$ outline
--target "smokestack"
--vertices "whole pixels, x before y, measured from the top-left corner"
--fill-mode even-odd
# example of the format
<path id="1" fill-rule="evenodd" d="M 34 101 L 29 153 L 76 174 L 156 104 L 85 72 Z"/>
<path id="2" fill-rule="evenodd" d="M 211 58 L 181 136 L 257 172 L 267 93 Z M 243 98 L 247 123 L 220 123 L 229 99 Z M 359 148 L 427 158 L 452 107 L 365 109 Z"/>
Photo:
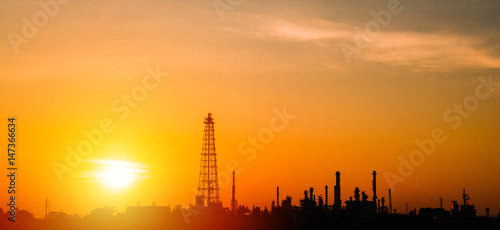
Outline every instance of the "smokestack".
<path id="1" fill-rule="evenodd" d="M 325 206 L 328 206 L 328 187 L 329 186 L 325 185 Z"/>
<path id="2" fill-rule="evenodd" d="M 386 198 L 382 197 L 381 202 L 382 203 L 381 210 L 380 212 L 384 214 L 385 214 L 385 199 Z"/>
<path id="3" fill-rule="evenodd" d="M 391 215 L 393 211 L 392 210 L 392 202 L 391 193 L 391 189 L 389 189 L 388 193 L 389 191 L 389 212 Z"/>
<path id="4" fill-rule="evenodd" d="M 234 213 L 236 209 L 235 191 L 235 172 L 233 169 L 233 179 L 232 194 L 231 207 L 231 211 Z"/>
<path id="5" fill-rule="evenodd" d="M 277 207 L 281 206 L 278 204 L 280 204 L 279 199 L 279 185 L 277 188 Z"/>
<path id="6" fill-rule="evenodd" d="M 341 207 L 341 201 L 340 196 L 341 198 L 340 180 L 340 175 L 341 175 L 339 171 L 337 171 L 335 175 L 336 175 L 336 185 L 334 187 L 334 208 L 336 209 L 340 209 Z"/>
<path id="7" fill-rule="evenodd" d="M 377 202 L 376 187 L 376 175 L 377 175 L 376 171 L 373 171 L 372 175 L 373 175 L 372 189 L 373 191 L 373 199 L 372 197 L 374 204 Z"/>
<path id="8" fill-rule="evenodd" d="M 313 194 L 313 190 L 314 190 L 311 186 L 310 191 L 310 198 L 313 202 L 315 199 Z"/>

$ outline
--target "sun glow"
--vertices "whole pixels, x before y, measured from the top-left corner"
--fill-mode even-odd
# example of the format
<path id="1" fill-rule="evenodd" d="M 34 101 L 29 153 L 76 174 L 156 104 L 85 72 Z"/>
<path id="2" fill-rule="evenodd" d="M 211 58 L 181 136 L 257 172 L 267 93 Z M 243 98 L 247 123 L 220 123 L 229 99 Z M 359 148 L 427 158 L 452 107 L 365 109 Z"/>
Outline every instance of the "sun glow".
<path id="1" fill-rule="evenodd" d="M 121 188 L 130 186 L 134 181 L 134 176 L 132 172 L 128 169 L 124 167 L 120 167 L 119 166 L 115 167 L 111 167 L 106 169 L 100 173 L 101 178 L 103 179 L 100 181 L 106 185 L 113 187 Z"/>
<path id="2" fill-rule="evenodd" d="M 115 160 L 93 160 L 88 162 L 98 165 L 94 172 L 89 172 L 88 175 L 93 178 L 92 181 L 101 183 L 107 187 L 115 189 L 121 189 L 129 187 L 134 183 L 138 183 L 149 177 L 145 174 L 149 172 L 146 166 L 135 163 L 123 161 Z"/>

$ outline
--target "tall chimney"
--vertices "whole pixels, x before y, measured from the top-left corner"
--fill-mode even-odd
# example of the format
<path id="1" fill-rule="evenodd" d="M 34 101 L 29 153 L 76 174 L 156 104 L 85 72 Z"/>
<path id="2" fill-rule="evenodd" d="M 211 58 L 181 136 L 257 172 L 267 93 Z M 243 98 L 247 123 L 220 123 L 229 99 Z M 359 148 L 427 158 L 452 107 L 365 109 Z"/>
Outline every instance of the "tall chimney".
<path id="1" fill-rule="evenodd" d="M 235 192 L 235 172 L 233 169 L 233 179 L 232 194 L 231 207 L 231 211 L 234 213 L 236 209 L 236 205 Z"/>
<path id="2" fill-rule="evenodd" d="M 341 175 L 339 171 L 337 171 L 335 175 L 336 175 L 336 185 L 334 187 L 334 208 L 336 209 L 340 209 L 341 207 L 341 201 L 340 196 L 341 198 L 340 180 L 340 175 Z"/>
<path id="3" fill-rule="evenodd" d="M 373 199 L 372 197 L 374 204 L 377 202 L 376 187 L 376 175 L 377 175 L 376 171 L 373 171 L 372 175 L 373 175 L 372 187 L 373 193 Z"/>
<path id="4" fill-rule="evenodd" d="M 310 198 L 313 202 L 315 199 L 314 200 L 313 190 L 314 190 L 311 186 L 310 188 Z"/>
<path id="5" fill-rule="evenodd" d="M 328 187 L 329 186 L 325 185 L 325 205 L 327 208 L 328 204 Z"/>
<path id="6" fill-rule="evenodd" d="M 392 208 L 392 202 L 391 193 L 391 189 L 389 189 L 388 193 L 389 191 L 389 213 L 392 214 L 393 213 Z"/>
<path id="7" fill-rule="evenodd" d="M 280 204 L 279 197 L 279 185 L 277 188 L 277 207 L 281 206 L 278 204 Z"/>

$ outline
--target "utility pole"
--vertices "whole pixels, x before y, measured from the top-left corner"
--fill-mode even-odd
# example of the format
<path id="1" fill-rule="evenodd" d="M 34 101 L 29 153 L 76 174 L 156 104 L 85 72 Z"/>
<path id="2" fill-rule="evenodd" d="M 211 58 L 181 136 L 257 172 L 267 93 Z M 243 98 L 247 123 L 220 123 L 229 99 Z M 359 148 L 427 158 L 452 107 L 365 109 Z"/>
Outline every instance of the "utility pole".
<path id="1" fill-rule="evenodd" d="M 47 213 L 48 215 L 47 211 L 48 211 L 47 207 L 48 209 L 48 200 L 46 197 L 45 210 L 45 220 L 47 217 Z"/>

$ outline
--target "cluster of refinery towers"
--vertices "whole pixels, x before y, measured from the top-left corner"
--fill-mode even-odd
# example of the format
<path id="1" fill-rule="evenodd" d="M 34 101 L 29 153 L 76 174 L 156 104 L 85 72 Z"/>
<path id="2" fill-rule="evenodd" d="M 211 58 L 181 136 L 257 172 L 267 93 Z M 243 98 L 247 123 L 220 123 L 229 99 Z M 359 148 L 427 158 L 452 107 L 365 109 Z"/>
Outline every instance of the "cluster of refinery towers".
<path id="1" fill-rule="evenodd" d="M 385 198 L 378 199 L 377 194 L 377 189 L 376 178 L 377 174 L 376 171 L 373 171 L 372 176 L 373 176 L 372 185 L 372 201 L 362 201 L 357 198 L 356 197 L 354 201 L 350 196 L 350 200 L 344 202 L 346 209 L 353 209 L 363 203 L 362 208 L 366 208 L 370 209 L 375 212 L 383 212 L 392 213 L 392 206 L 391 189 L 389 189 L 389 207 L 385 207 Z M 336 183 L 334 187 L 334 201 L 332 206 L 334 210 L 342 210 L 343 206 L 341 198 L 341 184 L 340 173 L 338 170 L 335 174 L 336 178 Z M 321 204 L 328 208 L 329 207 L 328 198 L 328 185 L 325 185 L 325 197 L 324 204 L 322 198 L 318 199 L 320 204 Z M 305 192 L 305 199 L 309 199 L 316 203 L 316 197 L 313 192 L 315 190 L 311 187 L 309 190 L 309 194 L 307 194 L 307 189 Z M 279 187 L 278 185 L 277 190 L 276 206 L 280 206 L 280 197 Z"/>
<path id="2" fill-rule="evenodd" d="M 196 206 L 208 206 L 213 205 L 222 206 L 219 197 L 219 191 L 217 169 L 217 165 L 214 129 L 214 120 L 210 112 L 204 120 L 205 127 L 204 129 L 203 142 L 201 156 L 200 172 L 198 189 L 198 193 L 195 200 Z M 334 197 L 333 210 L 339 210 L 342 208 L 340 177 L 340 173 L 338 170 L 335 174 L 336 178 L 336 183 L 334 187 Z M 373 171 L 372 191 L 373 193 L 371 203 L 363 202 L 364 205 L 368 205 L 370 209 L 375 209 L 375 211 L 380 211 L 380 199 L 377 198 L 376 178 L 377 172 Z M 235 174 L 233 170 L 233 183 L 232 190 L 231 209 L 233 210 L 237 207 L 237 202 L 235 198 Z M 357 195 L 355 194 L 356 199 L 353 202 L 352 198 L 348 201 L 345 202 L 347 210 L 348 208 L 356 206 L 359 200 Z M 328 186 L 325 186 L 325 206 L 328 207 Z M 391 190 L 389 188 L 389 212 L 392 212 Z M 278 207 L 280 205 L 279 194 L 279 187 L 277 187 L 277 198 L 276 202 Z M 312 194 L 314 189 L 310 189 L 310 196 L 311 200 L 315 200 L 315 196 Z M 381 203 L 385 203 L 383 198 Z M 383 211 L 384 204 L 382 204 L 382 209 Z M 363 191 L 363 196 L 365 195 Z"/>

